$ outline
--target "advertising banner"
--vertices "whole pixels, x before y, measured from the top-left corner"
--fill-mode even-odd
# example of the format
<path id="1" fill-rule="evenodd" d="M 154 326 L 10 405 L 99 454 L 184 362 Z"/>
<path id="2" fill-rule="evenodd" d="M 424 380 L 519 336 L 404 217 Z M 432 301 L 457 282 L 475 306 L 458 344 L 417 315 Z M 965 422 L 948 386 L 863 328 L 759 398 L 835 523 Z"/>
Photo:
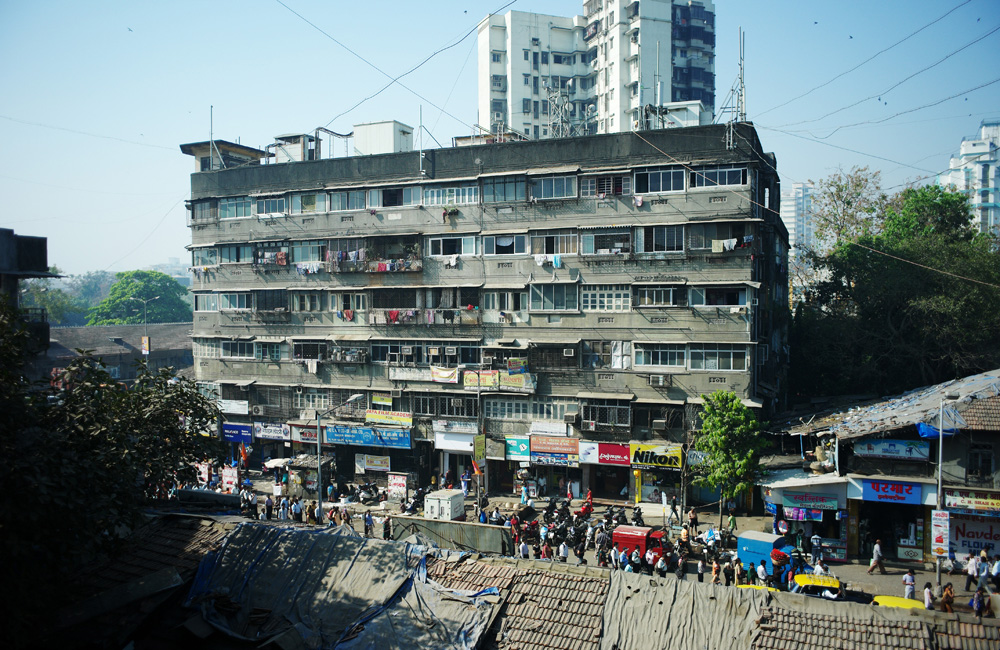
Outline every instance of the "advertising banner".
<path id="1" fill-rule="evenodd" d="M 505 440 L 506 448 L 506 460 L 511 461 L 530 461 L 530 445 L 528 436 L 506 436 Z"/>
<path id="2" fill-rule="evenodd" d="M 432 429 L 434 433 L 460 433 L 475 434 L 477 431 L 477 425 L 475 421 L 459 420 L 432 420 Z"/>
<path id="3" fill-rule="evenodd" d="M 500 371 L 498 375 L 499 390 L 504 391 L 530 393 L 534 393 L 536 385 L 534 376 L 528 373 L 515 374 Z"/>
<path id="4" fill-rule="evenodd" d="M 484 466 L 486 458 L 486 438 L 485 434 L 479 434 L 474 436 L 473 457 L 473 461 L 480 469 Z"/>
<path id="5" fill-rule="evenodd" d="M 507 370 L 509 374 L 514 375 L 527 372 L 527 360 L 523 358 L 509 358 L 507 361 Z"/>
<path id="6" fill-rule="evenodd" d="M 795 507 L 802 508 L 826 510 L 838 510 L 838 496 L 829 494 L 812 494 L 797 492 L 790 492 L 786 490 L 782 495 L 782 505 L 786 508 Z"/>
<path id="7" fill-rule="evenodd" d="M 544 465 L 567 466 L 574 467 L 579 465 L 579 440 L 575 438 L 539 436 L 533 435 L 530 439 L 530 446 L 531 462 L 535 464 Z"/>
<path id="8" fill-rule="evenodd" d="M 921 485 L 917 484 L 898 481 L 886 481 L 862 479 L 862 498 L 866 501 L 871 501 L 917 505 L 921 504 Z"/>
<path id="9" fill-rule="evenodd" d="M 383 410 L 369 409 L 366 412 L 366 422 L 371 423 L 403 427 L 408 428 L 412 427 L 412 415 L 408 412 L 399 412 Z"/>
<path id="10" fill-rule="evenodd" d="M 236 443 L 240 443 L 251 444 L 252 440 L 252 426 L 249 424 L 245 424 L 223 423 L 223 438 L 228 441 Z"/>
<path id="11" fill-rule="evenodd" d="M 210 481 L 211 475 L 211 465 L 207 463 L 196 463 L 195 466 L 198 473 L 198 477 L 201 482 L 206 484 Z"/>
<path id="12" fill-rule="evenodd" d="M 950 524 L 949 519 L 950 513 L 946 510 L 936 510 L 932 510 L 931 523 L 931 551 L 934 556 L 939 557 L 947 557 L 949 552 L 950 542 Z"/>
<path id="13" fill-rule="evenodd" d="M 579 461 L 581 465 L 586 464 L 598 464 L 599 444 L 600 443 L 584 441 L 579 441 Z"/>
<path id="14" fill-rule="evenodd" d="M 866 457 L 920 461 L 929 461 L 929 442 L 916 440 L 912 441 L 896 440 L 872 440 L 854 443 L 854 455 Z"/>
<path id="15" fill-rule="evenodd" d="M 144 335 L 141 339 L 141 353 L 146 356 L 150 355 L 151 347 L 150 337 Z"/>
<path id="16" fill-rule="evenodd" d="M 390 393 L 380 392 L 373 392 L 371 401 L 374 404 L 382 405 L 392 407 L 392 398 Z"/>
<path id="17" fill-rule="evenodd" d="M 459 368 L 450 368 L 436 367 L 432 366 L 430 369 L 431 375 L 431 381 L 439 383 L 448 383 L 457 384 L 459 380 Z"/>
<path id="18" fill-rule="evenodd" d="M 410 429 L 362 427 L 345 425 L 331 425 L 326 427 L 325 442 L 333 444 L 338 444 L 383 447 L 405 449 L 411 449 Z"/>
<path id="19" fill-rule="evenodd" d="M 316 427 L 306 426 L 291 426 L 292 441 L 295 442 L 316 444 L 317 439 Z"/>
<path id="20" fill-rule="evenodd" d="M 970 490 L 944 489 L 944 507 L 952 511 L 989 516 L 1000 517 L 1000 494 L 989 492 Z"/>
<path id="21" fill-rule="evenodd" d="M 222 413 L 238 415 L 249 415 L 249 402 L 246 400 L 229 400 L 219 399 L 217 400 L 219 408 Z"/>
<path id="22" fill-rule="evenodd" d="M 465 371 L 463 374 L 463 383 L 466 390 L 493 389 L 498 386 L 498 371 L 494 370 L 483 370 L 481 371 Z"/>
<path id="23" fill-rule="evenodd" d="M 580 464 L 592 464 L 629 466 L 631 462 L 630 446 L 626 444 L 603 443 L 580 441 Z"/>
<path id="24" fill-rule="evenodd" d="M 995 549 L 1000 548 L 1000 522 L 994 518 L 950 513 L 949 518 L 949 532 L 950 550 L 955 553 L 957 558 L 964 560 L 969 553 L 978 554 L 983 550 L 995 554 Z"/>
<path id="25" fill-rule="evenodd" d="M 631 467 L 641 469 L 661 469 L 680 470 L 682 466 L 682 445 L 677 443 L 664 445 L 637 443 L 631 443 L 630 448 Z"/>
<path id="26" fill-rule="evenodd" d="M 381 471 L 389 472 L 390 468 L 390 457 L 385 456 L 365 455 L 365 464 L 366 470 Z"/>
<path id="27" fill-rule="evenodd" d="M 289 425 L 284 423 L 276 423 L 258 422 L 254 421 L 253 425 L 254 439 L 260 439 L 275 440 L 290 441 L 291 438 Z"/>
<path id="28" fill-rule="evenodd" d="M 388 480 L 387 494 L 390 499 L 402 501 L 407 497 L 407 475 L 399 473 L 388 473 Z"/>
<path id="29" fill-rule="evenodd" d="M 223 490 L 234 494 L 238 492 L 238 469 L 230 466 L 223 466 L 221 469 L 221 479 Z"/>

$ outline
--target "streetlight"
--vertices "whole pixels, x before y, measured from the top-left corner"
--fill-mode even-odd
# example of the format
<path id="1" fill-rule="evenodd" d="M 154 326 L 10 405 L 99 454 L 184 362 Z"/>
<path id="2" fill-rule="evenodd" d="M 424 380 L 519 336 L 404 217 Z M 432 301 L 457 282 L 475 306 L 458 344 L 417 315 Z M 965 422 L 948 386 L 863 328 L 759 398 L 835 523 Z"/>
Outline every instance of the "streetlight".
<path id="1" fill-rule="evenodd" d="M 142 302 L 144 306 L 143 308 L 144 320 L 144 336 L 148 338 L 147 321 L 147 307 L 148 303 L 156 300 L 160 298 L 160 296 L 156 296 L 149 299 L 145 299 L 133 297 L 127 298 L 130 300 Z"/>
<path id="2" fill-rule="evenodd" d="M 959 395 L 955 393 L 948 393 L 940 397 L 939 404 L 938 441 L 937 490 L 937 510 L 943 510 L 943 489 L 942 485 L 943 465 L 943 444 L 945 431 L 944 416 L 944 404 L 945 400 L 952 401 L 959 399 Z M 941 585 L 941 555 L 936 555 L 936 583 L 939 588 Z M 954 426 L 957 428 L 957 421 Z"/>
<path id="3" fill-rule="evenodd" d="M 334 412 L 339 408 L 363 398 L 364 393 L 359 393 L 351 396 L 341 404 L 330 408 L 322 412 L 317 412 L 317 491 L 318 495 L 317 504 L 318 513 L 317 520 L 319 522 L 322 515 L 323 509 L 322 493 L 323 489 L 321 477 L 321 469 L 322 457 L 321 453 L 322 431 L 322 418 Z"/>

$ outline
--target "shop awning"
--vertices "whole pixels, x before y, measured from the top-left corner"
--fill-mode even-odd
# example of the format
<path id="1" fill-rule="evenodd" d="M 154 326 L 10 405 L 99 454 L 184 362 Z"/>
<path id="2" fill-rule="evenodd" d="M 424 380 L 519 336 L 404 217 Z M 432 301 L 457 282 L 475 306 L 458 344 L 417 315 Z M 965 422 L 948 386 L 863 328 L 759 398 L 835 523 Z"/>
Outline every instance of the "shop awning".
<path id="1" fill-rule="evenodd" d="M 606 392 L 586 391 L 579 391 L 576 396 L 579 399 L 598 399 L 631 401 L 636 396 L 631 392 L 622 393 Z"/>
<path id="2" fill-rule="evenodd" d="M 246 388 L 256 383 L 256 380 L 241 380 L 221 379 L 216 382 L 221 385 L 231 385 L 236 386 L 242 388 Z"/>
<path id="3" fill-rule="evenodd" d="M 634 400 L 634 403 L 639 404 L 657 404 L 680 405 L 685 405 L 686 400 L 669 399 L 663 398 L 655 398 L 639 397 Z"/>
<path id="4" fill-rule="evenodd" d="M 594 230 L 598 229 L 609 230 L 621 230 L 631 228 L 636 226 L 636 224 L 603 224 L 601 225 L 582 225 L 578 226 L 578 230 Z"/>
<path id="5" fill-rule="evenodd" d="M 253 339 L 257 342 L 264 343 L 282 343 L 286 341 L 285 337 L 277 336 L 257 336 Z"/>
<path id="6" fill-rule="evenodd" d="M 479 342 L 481 338 L 468 338 L 458 337 L 438 338 L 418 336 L 399 337 L 389 336 L 371 336 L 370 341 L 409 341 L 413 340 L 417 341 L 436 342 L 446 343 L 449 342 Z"/>
<path id="7" fill-rule="evenodd" d="M 834 473 L 820 474 L 807 473 L 797 468 L 771 471 L 761 482 L 760 486 L 774 489 L 778 489 L 847 483 L 847 477 L 839 476 Z"/>
<path id="8" fill-rule="evenodd" d="M 371 338 L 369 334 L 340 334 L 336 335 L 330 335 L 325 339 L 333 342 L 342 341 L 367 341 Z"/>
<path id="9" fill-rule="evenodd" d="M 527 278 L 519 282 L 510 280 L 502 281 L 488 281 L 485 283 L 483 288 L 488 289 L 509 289 L 513 290 L 518 289 L 527 289 Z"/>
<path id="10" fill-rule="evenodd" d="M 755 288 L 760 288 L 761 284 L 760 282 L 746 280 L 740 281 L 703 281 L 689 280 L 688 283 L 691 286 L 721 286 L 746 285 Z"/>
<path id="11" fill-rule="evenodd" d="M 579 165 L 574 164 L 570 165 L 558 165 L 546 167 L 529 168 L 526 172 L 527 175 L 545 175 L 550 174 L 573 173 L 577 172 L 580 168 Z"/>

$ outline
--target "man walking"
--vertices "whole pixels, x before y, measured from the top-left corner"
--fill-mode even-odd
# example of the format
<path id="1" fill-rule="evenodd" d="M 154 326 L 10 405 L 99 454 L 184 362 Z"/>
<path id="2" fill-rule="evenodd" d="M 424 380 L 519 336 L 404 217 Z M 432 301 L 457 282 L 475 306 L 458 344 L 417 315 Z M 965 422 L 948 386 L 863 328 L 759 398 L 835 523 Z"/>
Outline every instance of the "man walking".
<path id="1" fill-rule="evenodd" d="M 873 549 L 873 555 L 870 566 L 867 573 L 871 575 L 875 568 L 879 569 L 882 576 L 887 574 L 884 567 L 883 562 L 884 557 L 882 551 L 880 539 L 876 539 Z"/>
<path id="2" fill-rule="evenodd" d="M 677 498 L 675 494 L 671 499 L 671 518 L 676 519 L 678 524 L 680 524 L 680 520 L 678 511 L 678 507 Z M 668 517 L 668 522 L 670 519 Z"/>
<path id="3" fill-rule="evenodd" d="M 818 532 L 814 532 L 810 539 L 811 547 L 811 564 L 815 567 L 818 565 L 822 558 L 822 539 Z"/>
<path id="4" fill-rule="evenodd" d="M 970 586 L 977 583 L 979 567 L 979 557 L 970 553 L 968 557 L 966 568 L 967 579 L 966 580 L 965 591 L 971 591 Z"/>
<path id="5" fill-rule="evenodd" d="M 902 582 L 904 586 L 904 598 L 909 599 L 915 599 L 915 577 L 913 569 L 909 569 L 903 577 Z"/>

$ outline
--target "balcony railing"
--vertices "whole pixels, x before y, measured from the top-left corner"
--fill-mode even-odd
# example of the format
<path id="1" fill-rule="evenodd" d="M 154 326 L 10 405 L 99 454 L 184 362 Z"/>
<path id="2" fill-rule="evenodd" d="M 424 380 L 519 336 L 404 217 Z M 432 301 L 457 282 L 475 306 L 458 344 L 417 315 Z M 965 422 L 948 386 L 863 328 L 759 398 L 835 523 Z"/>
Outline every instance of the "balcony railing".
<path id="1" fill-rule="evenodd" d="M 396 258 L 398 259 L 381 259 L 360 261 L 347 259 L 343 260 L 333 260 L 325 263 L 325 269 L 330 273 L 386 273 L 409 272 L 419 272 L 423 270 L 423 259 Z"/>
<path id="2" fill-rule="evenodd" d="M 456 309 L 374 309 L 369 312 L 371 324 L 388 326 L 397 325 L 444 325 L 459 326 L 480 325 L 482 321 L 482 312 L 477 309 Z"/>

